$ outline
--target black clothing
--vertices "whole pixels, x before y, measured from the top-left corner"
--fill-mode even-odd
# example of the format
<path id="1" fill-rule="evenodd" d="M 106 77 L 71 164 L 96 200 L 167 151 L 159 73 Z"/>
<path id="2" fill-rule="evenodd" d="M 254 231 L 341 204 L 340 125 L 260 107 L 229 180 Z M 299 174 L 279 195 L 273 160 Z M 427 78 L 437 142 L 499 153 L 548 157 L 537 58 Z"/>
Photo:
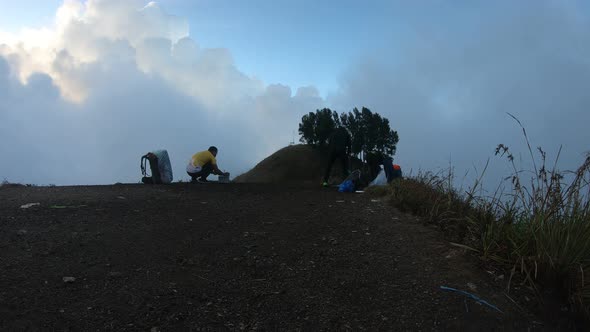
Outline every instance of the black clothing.
<path id="1" fill-rule="evenodd" d="M 191 173 L 187 172 L 187 173 L 191 178 L 193 182 L 196 182 L 199 177 L 202 180 L 206 181 L 206 179 L 213 171 L 213 166 L 211 162 L 209 162 L 202 166 L 202 167 L 200 171 L 196 173 Z"/>
<path id="2" fill-rule="evenodd" d="M 330 136 L 328 140 L 328 144 L 330 151 L 344 152 L 350 155 L 351 143 L 351 139 L 350 135 L 346 129 L 342 127 L 338 127 L 340 128 L 335 129 L 333 133 Z"/>
<path id="3" fill-rule="evenodd" d="M 333 163 L 338 159 L 340 159 L 343 173 L 344 178 L 348 175 L 348 155 L 343 151 L 331 151 L 329 157 L 328 164 L 324 177 L 324 182 L 328 182 L 328 181 Z"/>
<path id="4" fill-rule="evenodd" d="M 348 157 L 350 153 L 351 147 L 351 138 L 347 130 L 343 127 L 339 127 L 331 134 L 328 140 L 329 154 L 328 164 L 325 173 L 324 178 L 324 182 L 328 182 L 328 181 L 333 163 L 338 159 L 340 159 L 342 167 L 343 175 L 344 177 L 348 176 Z"/>

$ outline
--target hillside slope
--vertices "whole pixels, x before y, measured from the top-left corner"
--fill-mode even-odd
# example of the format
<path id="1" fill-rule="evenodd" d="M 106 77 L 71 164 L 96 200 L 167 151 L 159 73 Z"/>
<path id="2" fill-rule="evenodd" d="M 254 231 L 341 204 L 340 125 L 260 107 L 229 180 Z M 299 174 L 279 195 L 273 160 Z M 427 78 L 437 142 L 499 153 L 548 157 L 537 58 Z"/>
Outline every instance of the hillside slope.
<path id="1" fill-rule="evenodd" d="M 306 145 L 293 145 L 281 149 L 265 159 L 258 164 L 251 170 L 235 178 L 234 182 L 243 183 L 275 183 L 292 184 L 296 183 L 301 184 L 320 184 L 327 165 L 329 156 L 326 150 L 316 148 Z M 330 182 L 335 183 L 342 181 L 342 171 L 340 162 L 336 161 L 332 169 Z M 353 160 L 349 166 L 352 170 L 360 168 L 361 162 L 358 160 Z"/>

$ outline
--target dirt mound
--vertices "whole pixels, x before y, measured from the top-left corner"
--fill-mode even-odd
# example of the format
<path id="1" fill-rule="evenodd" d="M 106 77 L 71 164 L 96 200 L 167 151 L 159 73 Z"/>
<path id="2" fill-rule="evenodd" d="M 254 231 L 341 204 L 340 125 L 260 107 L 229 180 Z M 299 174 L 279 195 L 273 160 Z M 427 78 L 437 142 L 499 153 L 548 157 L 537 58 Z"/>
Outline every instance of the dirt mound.
<path id="1" fill-rule="evenodd" d="M 291 183 L 320 184 L 327 165 L 329 156 L 326 149 L 315 148 L 308 145 L 292 145 L 284 148 L 276 152 L 262 161 L 251 170 L 235 178 L 235 182 L 246 183 Z M 339 161 L 336 161 L 332 169 L 330 183 L 338 183 L 342 181 L 342 169 Z M 351 161 L 350 170 L 360 169 L 361 163 L 359 159 Z"/>

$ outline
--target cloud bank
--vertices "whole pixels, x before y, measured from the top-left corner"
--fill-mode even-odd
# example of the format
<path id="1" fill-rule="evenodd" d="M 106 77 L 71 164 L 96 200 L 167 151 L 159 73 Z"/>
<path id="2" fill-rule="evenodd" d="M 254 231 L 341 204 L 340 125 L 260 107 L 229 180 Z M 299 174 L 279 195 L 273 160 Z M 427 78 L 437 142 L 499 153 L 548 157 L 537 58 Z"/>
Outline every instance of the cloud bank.
<path id="1" fill-rule="evenodd" d="M 582 2 L 542 1 L 529 2 L 497 1 L 468 3 L 459 11 L 457 3 L 429 2 L 428 6 L 401 7 L 398 17 L 401 32 L 364 57 L 341 76 L 341 90 L 329 97 L 329 103 L 345 110 L 361 100 L 368 107 L 387 115 L 399 133 L 398 161 L 415 169 L 434 170 L 447 167 L 451 162 L 460 178 L 470 168 L 472 181 L 477 168 L 481 173 L 488 157 L 492 157 L 487 173 L 494 186 L 505 175 L 509 175 L 510 169 L 505 161 L 492 156 L 498 143 L 509 145 L 524 168 L 532 169 L 526 144 L 519 125 L 508 116 L 508 112 L 518 117 L 525 125 L 533 150 L 540 146 L 547 151 L 551 163 L 563 145 L 559 166 L 562 170 L 573 169 L 580 165 L 586 151 L 590 151 L 590 135 L 586 124 L 590 122 L 590 95 L 586 92 L 590 84 L 590 17 L 587 5 Z"/>

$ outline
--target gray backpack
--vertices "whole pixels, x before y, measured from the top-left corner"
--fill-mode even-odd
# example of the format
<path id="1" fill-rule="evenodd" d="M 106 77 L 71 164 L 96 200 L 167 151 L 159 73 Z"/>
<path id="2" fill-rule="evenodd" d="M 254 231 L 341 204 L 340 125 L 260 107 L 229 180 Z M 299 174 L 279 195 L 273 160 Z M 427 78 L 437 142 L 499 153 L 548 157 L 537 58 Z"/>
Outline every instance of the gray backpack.
<path id="1" fill-rule="evenodd" d="M 142 182 L 146 184 L 170 184 L 173 180 L 173 176 L 172 169 L 168 153 L 166 150 L 156 150 L 141 157 L 140 166 L 143 177 Z M 152 175 L 148 176 L 146 164 L 149 163 L 151 174 Z"/>

